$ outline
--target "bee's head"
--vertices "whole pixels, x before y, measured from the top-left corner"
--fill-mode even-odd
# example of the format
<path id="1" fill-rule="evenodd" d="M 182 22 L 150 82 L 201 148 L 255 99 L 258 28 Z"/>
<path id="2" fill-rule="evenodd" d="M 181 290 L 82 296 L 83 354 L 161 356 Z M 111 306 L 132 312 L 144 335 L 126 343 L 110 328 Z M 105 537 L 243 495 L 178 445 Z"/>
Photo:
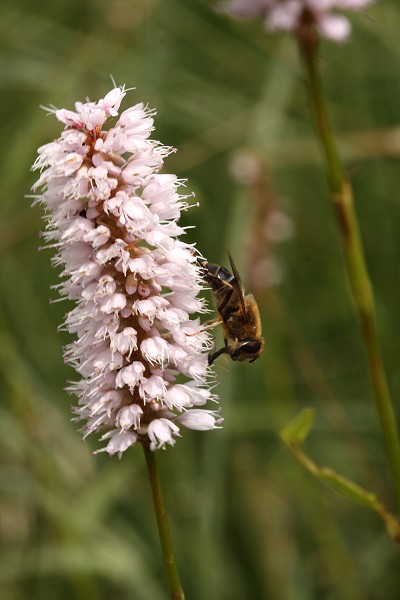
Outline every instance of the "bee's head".
<path id="1" fill-rule="evenodd" d="M 260 338 L 246 340 L 239 343 L 237 345 L 230 353 L 232 360 L 238 361 L 242 361 L 249 360 L 250 363 L 252 363 L 259 358 L 262 353 L 264 349 L 264 340 L 261 336 Z"/>

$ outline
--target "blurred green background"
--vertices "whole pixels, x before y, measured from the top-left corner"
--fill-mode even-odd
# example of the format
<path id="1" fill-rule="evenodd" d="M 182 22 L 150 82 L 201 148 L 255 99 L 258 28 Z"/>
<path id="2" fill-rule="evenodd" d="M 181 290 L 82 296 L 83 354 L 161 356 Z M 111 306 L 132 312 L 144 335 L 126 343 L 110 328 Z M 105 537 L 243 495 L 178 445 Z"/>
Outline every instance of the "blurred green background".
<path id="1" fill-rule="evenodd" d="M 56 331 L 68 307 L 63 303 L 49 304 L 58 275 L 50 266 L 50 251 L 38 252 L 41 214 L 25 197 L 36 177 L 29 171 L 38 146 L 60 135 L 56 119 L 46 117 L 38 105 L 72 108 L 74 100 L 99 99 L 111 88 L 110 77 L 135 88 L 125 101 L 124 108 L 141 100 L 157 110 L 155 138 L 180 150 L 166 161 L 166 170 L 187 179 L 201 206 L 184 214 L 184 225 L 196 225 L 187 235 L 210 261 L 227 264 L 226 247 L 237 261 L 246 286 L 259 300 L 267 343 L 264 355 L 255 365 L 220 362 L 217 366 L 225 428 L 209 433 L 186 431 L 174 448 L 158 455 L 182 582 L 189 600 L 393 600 L 400 597 L 398 550 L 375 515 L 332 493 L 303 471 L 279 440 L 278 432 L 302 407 L 315 407 L 318 420 L 305 448 L 318 464 L 328 465 L 373 491 L 393 510 L 390 481 L 369 383 L 360 332 L 350 299 L 341 250 L 310 119 L 304 81 L 294 43 L 288 36 L 265 36 L 259 23 L 238 23 L 212 11 L 210 0 L 127 0 L 51 1 L 1 0 L 1 124 L 0 323 L 1 416 L 0 421 L 0 597 L 4 600 L 162 600 L 167 594 L 143 457 L 139 447 L 126 452 L 121 461 L 92 453 L 99 445 L 95 438 L 83 443 L 70 418 L 70 399 L 62 389 L 74 374 L 63 365 L 61 347 L 68 339 Z M 381 344 L 396 408 L 400 394 L 399 181 L 400 129 L 400 3 L 384 2 L 355 17 L 352 41 L 341 47 L 323 42 L 320 62 L 343 157 L 353 184 L 370 273 L 375 287 Z"/>

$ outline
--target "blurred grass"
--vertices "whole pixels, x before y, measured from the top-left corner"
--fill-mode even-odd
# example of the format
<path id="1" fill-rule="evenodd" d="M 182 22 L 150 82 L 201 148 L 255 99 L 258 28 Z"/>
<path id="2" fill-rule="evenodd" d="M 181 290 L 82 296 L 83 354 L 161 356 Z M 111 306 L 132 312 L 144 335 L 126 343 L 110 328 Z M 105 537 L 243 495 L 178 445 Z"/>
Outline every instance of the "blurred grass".
<path id="1" fill-rule="evenodd" d="M 70 420 L 70 401 L 62 388 L 73 375 L 62 363 L 61 346 L 67 338 L 56 333 L 67 307 L 65 303 L 48 304 L 57 275 L 50 267 L 48 251 L 37 253 L 41 216 L 24 198 L 35 178 L 29 171 L 39 145 L 58 136 L 58 126 L 39 109 L 39 105 L 71 106 L 76 99 L 98 98 L 110 88 L 110 72 L 118 82 L 136 87 L 127 102 L 145 101 L 158 109 L 156 137 L 180 151 L 168 159 L 166 169 L 187 178 L 201 205 L 184 216 L 184 224 L 197 224 L 187 235 L 211 261 L 225 263 L 228 246 L 241 268 L 243 278 L 260 302 L 268 347 L 256 365 L 218 365 L 225 429 L 210 434 L 186 433 L 174 449 L 160 455 L 160 464 L 185 591 L 191 600 L 367 600 L 396 600 L 400 593 L 398 552 L 375 517 L 325 490 L 299 467 L 278 440 L 278 432 L 302 406 L 316 407 L 317 423 L 308 444 L 314 458 L 378 493 L 389 506 L 392 501 L 385 459 L 370 392 L 360 334 L 349 298 L 342 258 L 308 112 L 306 96 L 294 45 L 287 37 L 266 38 L 258 24 L 232 22 L 210 10 L 212 3 L 199 0 L 122 0 L 52 3 L 2 0 L 0 67 L 3 151 L 1 164 L 0 285 L 1 460 L 0 469 L 0 593 L 2 600 L 129 599 L 157 600 L 166 597 L 158 543 L 141 452 L 133 449 L 119 461 L 92 455 L 96 439 L 83 443 Z M 376 292 L 381 340 L 392 392 L 399 408 L 399 261 L 400 200 L 398 192 L 400 79 L 399 4 L 387 2 L 354 19 L 354 36 L 347 46 L 322 45 L 323 73 L 342 152 L 352 179 L 370 269 Z M 294 237 L 277 244 L 264 231 L 273 211 L 283 211 L 293 223 Z M 234 179 L 246 175 L 243 153 L 258 166 L 257 179 L 241 185 Z M 264 268 L 273 258 L 279 274 L 268 288 Z"/>

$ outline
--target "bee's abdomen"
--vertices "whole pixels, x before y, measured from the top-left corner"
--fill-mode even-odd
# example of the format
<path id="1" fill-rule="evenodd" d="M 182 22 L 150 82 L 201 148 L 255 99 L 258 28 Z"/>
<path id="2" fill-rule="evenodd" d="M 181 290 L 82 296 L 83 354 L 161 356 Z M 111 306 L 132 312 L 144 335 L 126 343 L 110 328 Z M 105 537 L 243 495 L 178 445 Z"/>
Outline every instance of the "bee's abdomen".
<path id="1" fill-rule="evenodd" d="M 225 267 L 211 263 L 207 263 L 204 265 L 205 271 L 205 278 L 211 285 L 212 289 L 217 289 L 221 286 L 218 284 L 218 280 L 225 282 L 230 283 L 234 280 L 234 277 Z"/>

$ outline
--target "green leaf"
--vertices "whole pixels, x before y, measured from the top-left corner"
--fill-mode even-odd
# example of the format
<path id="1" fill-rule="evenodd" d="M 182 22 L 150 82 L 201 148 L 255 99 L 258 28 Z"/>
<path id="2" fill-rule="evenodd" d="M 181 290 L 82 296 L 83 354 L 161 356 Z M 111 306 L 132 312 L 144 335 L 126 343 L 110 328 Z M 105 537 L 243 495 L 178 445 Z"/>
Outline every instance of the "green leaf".
<path id="1" fill-rule="evenodd" d="M 317 467 L 314 475 L 329 487 L 352 501 L 375 510 L 379 504 L 377 498 L 374 493 L 369 492 L 357 484 L 328 468 L 322 467 Z"/>
<path id="2" fill-rule="evenodd" d="M 366 490 L 357 484 L 327 467 L 322 467 L 318 465 L 308 456 L 302 450 L 300 445 L 306 438 L 311 428 L 314 421 L 314 411 L 311 409 L 305 409 L 290 422 L 280 433 L 281 438 L 289 447 L 292 453 L 299 463 L 314 476 L 323 483 L 349 500 L 375 511 L 384 522 L 387 532 L 395 542 L 400 543 L 400 522 L 396 516 L 389 512 L 386 508 L 379 500 L 375 494 Z"/>
<path id="3" fill-rule="evenodd" d="M 302 443 L 307 437 L 313 425 L 315 418 L 315 411 L 311 408 L 307 408 L 302 411 L 287 425 L 281 430 L 280 435 L 281 439 L 288 445 L 294 445 Z"/>

